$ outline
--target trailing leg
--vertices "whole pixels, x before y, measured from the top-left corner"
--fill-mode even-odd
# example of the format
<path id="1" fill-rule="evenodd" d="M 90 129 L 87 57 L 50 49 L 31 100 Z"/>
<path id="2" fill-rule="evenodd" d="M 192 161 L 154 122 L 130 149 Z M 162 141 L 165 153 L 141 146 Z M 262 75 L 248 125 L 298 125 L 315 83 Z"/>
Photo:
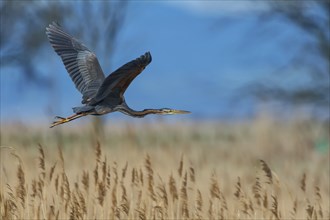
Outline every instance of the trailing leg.
<path id="1" fill-rule="evenodd" d="M 62 124 L 66 123 L 81 117 L 88 115 L 88 113 L 78 113 L 80 114 L 75 114 L 70 116 L 66 118 L 58 116 L 54 117 L 58 119 L 58 120 L 53 122 L 50 127 L 51 128 L 56 126 Z"/>

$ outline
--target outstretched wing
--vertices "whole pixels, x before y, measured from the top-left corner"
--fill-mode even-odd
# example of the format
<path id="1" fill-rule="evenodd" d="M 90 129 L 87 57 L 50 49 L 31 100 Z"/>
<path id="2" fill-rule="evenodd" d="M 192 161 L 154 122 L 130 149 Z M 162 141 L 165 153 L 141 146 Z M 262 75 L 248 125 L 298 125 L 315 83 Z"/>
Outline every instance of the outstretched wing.
<path id="1" fill-rule="evenodd" d="M 63 31 L 60 26 L 54 22 L 46 28 L 46 33 L 49 40 L 56 53 L 60 56 L 64 64 L 66 69 L 75 85 L 78 90 L 82 93 L 83 97 L 83 103 L 95 96 L 105 77 L 97 58 L 95 54 L 89 50 L 86 46 L 76 39 Z"/>
<path id="2" fill-rule="evenodd" d="M 100 102 L 108 96 L 114 93 L 118 94 L 122 97 L 127 88 L 137 75 L 139 75 L 152 60 L 150 52 L 146 52 L 146 53 L 138 58 L 127 63 L 112 73 L 104 80 L 95 97 L 91 100 L 91 104 L 94 104 Z"/>

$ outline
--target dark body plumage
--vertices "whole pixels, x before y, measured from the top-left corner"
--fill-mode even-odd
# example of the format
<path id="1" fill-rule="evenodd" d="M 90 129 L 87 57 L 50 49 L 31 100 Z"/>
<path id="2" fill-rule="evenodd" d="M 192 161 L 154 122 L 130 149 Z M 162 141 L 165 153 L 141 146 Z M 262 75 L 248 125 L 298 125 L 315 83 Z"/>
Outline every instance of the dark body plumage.
<path id="1" fill-rule="evenodd" d="M 46 33 L 49 41 L 57 54 L 61 57 L 66 69 L 75 85 L 77 89 L 82 95 L 82 103 L 85 106 L 75 107 L 72 109 L 76 114 L 67 118 L 57 117 L 61 119 L 53 123 L 51 127 L 64 123 L 89 114 L 96 115 L 101 115 L 112 112 L 117 111 L 136 117 L 142 117 L 148 114 L 168 114 L 189 113 L 185 111 L 166 109 L 146 109 L 142 111 L 135 111 L 128 107 L 123 96 L 126 90 L 135 77 L 141 73 L 152 60 L 150 52 L 147 52 L 138 58 L 127 63 L 113 72 L 109 76 L 105 77 L 97 58 L 95 54 L 91 51 L 82 43 L 62 30 L 59 25 L 54 22 L 46 28 Z"/>

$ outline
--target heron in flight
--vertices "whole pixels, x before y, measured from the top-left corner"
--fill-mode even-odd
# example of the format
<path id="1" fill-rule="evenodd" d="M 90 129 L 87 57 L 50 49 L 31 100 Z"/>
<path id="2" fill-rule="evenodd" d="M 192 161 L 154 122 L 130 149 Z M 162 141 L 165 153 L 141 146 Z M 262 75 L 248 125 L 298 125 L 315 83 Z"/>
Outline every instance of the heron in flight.
<path id="1" fill-rule="evenodd" d="M 141 73 L 152 60 L 150 52 L 147 52 L 138 58 L 127 63 L 116 70 L 108 76 L 105 77 L 97 58 L 95 54 L 90 50 L 81 42 L 64 31 L 57 23 L 54 22 L 46 28 L 46 33 L 50 43 L 57 54 L 61 57 L 66 69 L 75 85 L 77 89 L 82 95 L 82 102 L 83 106 L 75 107 L 73 109 L 74 114 L 65 118 L 56 116 L 57 120 L 52 123 L 50 128 L 76 119 L 88 115 L 102 115 L 113 112 L 118 111 L 127 115 L 135 117 L 143 117 L 149 114 L 183 114 L 190 113 L 189 111 L 169 109 L 170 108 L 154 109 L 145 109 L 141 111 L 137 111 L 130 108 L 125 101 L 124 94 L 126 90 L 135 77 Z"/>

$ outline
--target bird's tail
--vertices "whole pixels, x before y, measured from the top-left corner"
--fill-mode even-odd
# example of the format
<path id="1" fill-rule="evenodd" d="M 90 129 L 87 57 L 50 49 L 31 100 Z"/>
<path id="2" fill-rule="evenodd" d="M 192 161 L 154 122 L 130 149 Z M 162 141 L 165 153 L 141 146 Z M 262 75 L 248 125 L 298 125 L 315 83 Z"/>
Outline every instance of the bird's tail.
<path id="1" fill-rule="evenodd" d="M 93 111 L 95 107 L 94 106 L 90 106 L 86 105 L 86 106 L 73 107 L 72 110 L 73 108 L 73 112 L 77 114 L 89 112 Z"/>

